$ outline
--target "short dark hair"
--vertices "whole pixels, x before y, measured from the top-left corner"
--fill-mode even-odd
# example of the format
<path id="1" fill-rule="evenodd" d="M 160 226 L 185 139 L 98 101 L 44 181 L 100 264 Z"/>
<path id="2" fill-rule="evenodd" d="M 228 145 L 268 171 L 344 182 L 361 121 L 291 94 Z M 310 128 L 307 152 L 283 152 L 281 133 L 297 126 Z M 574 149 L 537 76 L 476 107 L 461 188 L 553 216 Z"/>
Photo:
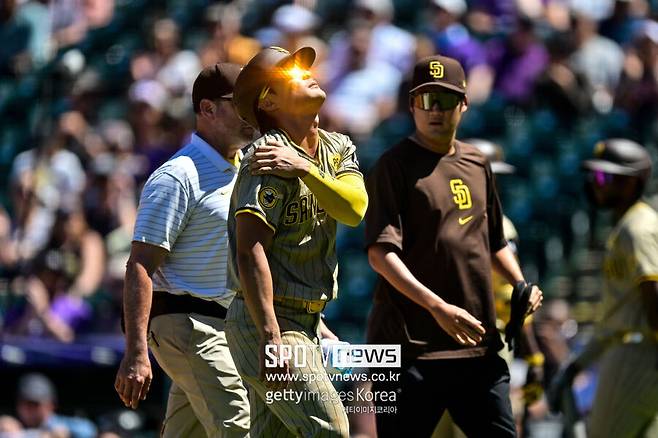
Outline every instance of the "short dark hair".
<path id="1" fill-rule="evenodd" d="M 200 100 L 207 99 L 214 101 L 219 99 L 226 100 L 232 99 L 234 85 L 241 68 L 239 65 L 230 63 L 219 63 L 215 65 L 204 69 L 200 72 L 193 85 L 192 100 L 194 112 L 198 114 L 200 111 Z"/>

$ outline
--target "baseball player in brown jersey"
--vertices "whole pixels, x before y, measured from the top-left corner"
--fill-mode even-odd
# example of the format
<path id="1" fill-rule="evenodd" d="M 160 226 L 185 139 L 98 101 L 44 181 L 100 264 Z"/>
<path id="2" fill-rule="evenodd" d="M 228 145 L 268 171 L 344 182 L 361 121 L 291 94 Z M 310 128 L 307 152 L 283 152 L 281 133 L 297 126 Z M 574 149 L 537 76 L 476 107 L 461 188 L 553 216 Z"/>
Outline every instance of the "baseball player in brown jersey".
<path id="1" fill-rule="evenodd" d="M 492 264 L 512 285 L 525 281 L 513 252 L 507 247 L 503 234 L 501 209 L 491 169 L 484 155 L 474 147 L 455 139 L 456 129 L 467 106 L 465 74 L 457 60 L 440 56 L 421 59 L 415 66 L 410 95 L 410 108 L 416 127 L 415 134 L 393 147 L 380 158 L 366 182 L 371 203 L 366 216 L 366 242 L 370 264 L 380 274 L 368 327 L 368 341 L 374 343 L 400 343 L 402 347 L 402 374 L 398 382 L 374 382 L 372 391 L 393 390 L 399 394 L 396 413 L 376 415 L 379 437 L 408 436 L 429 437 L 445 409 L 449 410 L 456 424 L 469 436 L 491 437 L 516 436 L 509 398 L 509 372 L 506 363 L 496 353 L 502 346 L 496 326 L 491 277 Z M 525 311 L 529 313 L 540 307 L 542 291 L 533 287 Z"/>
<path id="2" fill-rule="evenodd" d="M 326 304 L 337 297 L 336 220 L 355 227 L 361 220 L 367 206 L 367 195 L 356 157 L 354 146 L 348 137 L 319 129 L 317 115 L 326 95 L 308 71 L 315 58 L 315 51 L 307 46 L 291 54 L 283 49 L 270 47 L 261 51 L 244 67 L 236 82 L 234 98 L 239 114 L 264 134 L 248 148 L 233 193 L 229 218 L 230 242 L 229 287 L 238 293 L 228 312 L 226 327 L 227 339 L 239 373 L 250 386 L 251 436 L 348 437 L 349 429 L 344 407 L 324 368 L 319 344 L 320 314 Z M 272 353 L 285 360 L 267 363 Z M 267 146 L 277 142 L 278 147 Z"/>
<path id="3" fill-rule="evenodd" d="M 607 241 L 603 269 L 604 284 L 602 308 L 603 315 L 596 328 L 594 337 L 579 356 L 569 363 L 553 382 L 549 398 L 554 408 L 558 405 L 561 389 L 570 387 L 571 381 L 578 371 L 601 359 L 599 380 L 594 402 L 588 423 L 588 435 L 594 437 L 628 437 L 655 436 L 658 409 L 658 213 L 641 199 L 651 172 L 651 159 L 646 149 L 633 141 L 622 139 L 609 139 L 596 144 L 593 157 L 582 164 L 588 172 L 587 192 L 597 207 L 612 209 L 616 223 Z"/>

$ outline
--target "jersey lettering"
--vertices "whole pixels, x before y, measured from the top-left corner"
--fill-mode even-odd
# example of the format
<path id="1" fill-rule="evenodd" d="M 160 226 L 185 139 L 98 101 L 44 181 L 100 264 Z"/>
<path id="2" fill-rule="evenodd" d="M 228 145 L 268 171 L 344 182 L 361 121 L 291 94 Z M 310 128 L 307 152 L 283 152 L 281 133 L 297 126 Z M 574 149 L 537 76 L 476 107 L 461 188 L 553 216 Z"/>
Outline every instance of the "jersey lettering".
<path id="1" fill-rule="evenodd" d="M 289 225 L 300 224 L 314 218 L 314 217 L 323 215 L 326 212 L 318 204 L 317 200 L 313 194 L 302 195 L 298 200 L 287 203 L 285 210 L 284 225 Z"/>

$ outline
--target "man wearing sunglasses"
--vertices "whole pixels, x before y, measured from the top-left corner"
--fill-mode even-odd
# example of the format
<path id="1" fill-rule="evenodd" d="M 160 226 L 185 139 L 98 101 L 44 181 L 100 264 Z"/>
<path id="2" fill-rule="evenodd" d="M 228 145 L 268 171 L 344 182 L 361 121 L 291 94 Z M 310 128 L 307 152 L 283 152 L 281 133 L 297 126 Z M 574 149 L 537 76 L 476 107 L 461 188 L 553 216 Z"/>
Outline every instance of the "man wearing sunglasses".
<path id="1" fill-rule="evenodd" d="M 399 395 L 394 414 L 378 414 L 376 420 L 379 437 L 409 436 L 430 437 L 444 411 L 448 409 L 456 424 L 469 436 L 516 436 L 509 397 L 509 372 L 505 361 L 495 353 L 503 346 L 497 330 L 491 275 L 492 266 L 512 284 L 523 286 L 525 280 L 515 257 L 504 239 L 502 213 L 490 164 L 478 149 L 455 138 L 459 122 L 468 105 L 464 72 L 457 60 L 441 56 L 431 56 L 418 61 L 414 70 L 409 105 L 416 128 L 415 133 L 390 149 L 378 160 L 367 181 L 370 204 L 366 217 L 366 242 L 370 264 L 380 275 L 369 320 L 368 339 L 370 343 L 400 343 L 402 347 L 402 375 L 398 382 L 373 382 L 373 392 L 394 390 Z M 534 312 L 541 304 L 542 292 L 535 286 L 531 291 L 526 313 Z"/>
<path id="2" fill-rule="evenodd" d="M 238 293 L 228 312 L 226 330 L 228 343 L 240 374 L 251 388 L 252 436 L 296 436 L 349 437 L 349 429 L 345 409 L 323 366 L 319 340 L 328 334 L 319 314 L 337 294 L 336 221 L 355 227 L 362 219 L 367 206 L 367 195 L 356 157 L 356 148 L 347 136 L 318 129 L 318 113 L 327 95 L 309 73 L 316 52 L 307 46 L 291 54 L 282 48 L 271 47 L 262 50 L 245 66 L 237 79 L 234 98 L 240 116 L 263 133 L 248 149 L 235 186 L 229 217 L 230 252 L 229 267 L 229 286 Z"/>
<path id="3" fill-rule="evenodd" d="M 192 101 L 195 114 L 196 130 L 189 142 L 150 176 L 142 191 L 125 280 L 123 305 L 125 320 L 126 351 L 116 377 L 115 388 L 125 405 L 134 409 L 146 398 L 152 376 L 148 347 L 172 381 L 162 433 L 162 437 L 244 437 L 249 435 L 249 411 L 248 396 L 229 351 L 224 331 L 224 319 L 233 294 L 227 287 L 228 230 L 227 222 L 231 192 L 237 176 L 241 148 L 253 138 L 254 130 L 239 119 L 232 102 L 233 88 L 241 66 L 226 62 L 202 70 L 193 84 Z"/>
<path id="4" fill-rule="evenodd" d="M 628 139 L 607 139 L 596 144 L 593 158 L 583 161 L 583 167 L 588 173 L 586 189 L 589 198 L 597 208 L 612 210 L 615 225 L 607 240 L 603 268 L 604 287 L 602 298 L 602 315 L 594 331 L 595 335 L 579 355 L 563 368 L 551 386 L 549 401 L 554 409 L 560 408 L 562 394 L 570 392 L 571 382 L 578 372 L 600 359 L 598 386 L 588 423 L 588 435 L 593 437 L 654 436 L 658 428 L 658 318 L 658 213 L 641 198 L 651 174 L 651 157 L 644 147 Z"/>

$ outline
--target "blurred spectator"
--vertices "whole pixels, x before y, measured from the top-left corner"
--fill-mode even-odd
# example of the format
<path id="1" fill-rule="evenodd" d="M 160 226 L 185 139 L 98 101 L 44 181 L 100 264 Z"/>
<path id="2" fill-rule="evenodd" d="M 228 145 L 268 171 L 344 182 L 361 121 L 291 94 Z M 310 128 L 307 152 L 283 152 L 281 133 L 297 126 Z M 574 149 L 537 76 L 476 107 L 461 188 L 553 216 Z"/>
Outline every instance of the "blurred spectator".
<path id="1" fill-rule="evenodd" d="M 16 0 L 4 0 L 0 5 L 0 37 L 4 43 L 0 47 L 0 77 L 11 76 L 18 76 L 26 72 L 29 68 L 30 60 L 28 49 L 31 32 L 30 25 L 16 13 Z"/>
<path id="2" fill-rule="evenodd" d="M 576 14 L 573 20 L 574 34 L 576 49 L 571 58 L 571 62 L 575 71 L 583 73 L 594 90 L 592 98 L 595 109 L 602 113 L 610 111 L 612 104 L 612 94 L 619 81 L 620 74 L 624 64 L 624 56 L 622 50 L 613 40 L 600 36 L 597 32 L 597 23 L 591 18 L 583 14 Z"/>
<path id="3" fill-rule="evenodd" d="M 15 251 L 13 258 L 16 262 L 30 258 L 46 244 L 54 218 L 54 213 L 60 205 L 75 203 L 84 189 L 86 178 L 78 157 L 66 148 L 72 138 L 64 123 L 60 123 L 52 137 L 46 139 L 44 144 L 40 147 L 28 150 L 18 154 L 14 160 L 10 173 L 12 203 L 14 212 L 11 228 L 12 241 Z"/>
<path id="4" fill-rule="evenodd" d="M 396 68 L 402 74 L 408 73 L 413 63 L 416 42 L 414 37 L 406 31 L 392 24 L 394 13 L 394 8 L 391 0 L 356 0 L 355 5 L 355 10 L 351 18 L 362 26 L 372 27 L 371 43 L 367 55 L 367 62 L 375 64 L 385 62 Z M 330 51 L 326 68 L 326 76 L 330 82 L 346 74 L 350 67 L 350 35 L 348 31 L 336 33 L 330 41 Z"/>
<path id="5" fill-rule="evenodd" d="M 548 55 L 545 48 L 536 37 L 533 22 L 526 18 L 519 18 L 517 26 L 507 38 L 490 45 L 490 62 L 496 73 L 494 88 L 501 96 L 510 102 L 524 107 L 531 98 L 536 80 L 546 68 L 548 61 Z"/>
<path id="6" fill-rule="evenodd" d="M 84 300 L 96 291 L 104 274 L 105 258 L 102 238 L 94 231 L 90 230 L 81 209 L 75 208 L 71 210 L 60 209 L 57 213 L 50 241 L 46 247 L 31 261 L 26 279 L 18 283 L 19 287 L 25 293 L 26 303 L 21 307 L 15 307 L 7 317 L 8 331 L 21 334 L 34 335 L 47 335 L 63 342 L 72 342 L 77 332 L 92 321 L 92 307 Z"/>
<path id="7" fill-rule="evenodd" d="M 0 437 L 5 438 L 18 438 L 24 436 L 22 424 L 18 420 L 13 417 L 6 415 L 0 415 Z"/>
<path id="8" fill-rule="evenodd" d="M 51 34 L 51 29 L 50 16 L 46 0 L 28 0 L 20 5 L 17 11 L 17 17 L 29 24 L 30 30 L 29 51 L 33 67 L 40 67 L 51 58 L 52 53 L 53 43 L 50 38 Z"/>
<path id="9" fill-rule="evenodd" d="M 164 129 L 165 119 L 165 110 L 170 98 L 169 93 L 160 82 L 153 80 L 141 80 L 134 83 L 129 90 L 130 108 L 130 121 L 135 137 L 135 148 L 137 152 L 143 154 L 148 160 L 147 174 L 156 168 L 174 153 L 180 143 L 174 143 L 168 138 Z"/>
<path id="10" fill-rule="evenodd" d="M 153 27 L 154 60 L 157 71 L 156 77 L 166 88 L 171 94 L 177 96 L 186 95 L 185 98 L 188 99 L 192 89 L 192 84 L 196 76 L 201 69 L 201 65 L 198 57 L 193 51 L 180 49 L 180 31 L 177 24 L 171 19 L 167 18 L 156 21 Z"/>
<path id="11" fill-rule="evenodd" d="M 611 39 L 618 43 L 619 45 L 624 46 L 632 42 L 637 23 L 641 16 L 646 16 L 648 6 L 645 0 L 636 1 L 630 0 L 613 0 L 614 4 L 613 9 L 609 17 L 605 18 L 601 23 L 600 30 L 601 35 Z M 633 16 L 632 12 L 639 12 L 638 9 L 644 9 L 640 17 Z"/>
<path id="12" fill-rule="evenodd" d="M 459 21 L 468 9 L 465 0 L 432 0 L 429 10 L 431 14 L 430 23 L 431 28 L 427 32 L 433 43 L 437 53 L 457 59 L 463 66 L 466 72 L 469 98 L 469 103 L 480 103 L 488 98 L 493 82 L 493 72 L 487 63 L 487 57 L 484 45 L 470 34 L 470 30 Z"/>
<path id="13" fill-rule="evenodd" d="M 86 37 L 88 30 L 107 26 L 113 18 L 115 5 L 114 0 L 59 0 L 49 2 L 50 6 L 52 33 L 52 37 L 56 43 L 58 48 L 67 47 L 79 43 Z"/>
<path id="14" fill-rule="evenodd" d="M 615 99 L 615 105 L 627 112 L 630 117 L 629 125 L 634 131 L 635 136 L 641 139 L 651 139 L 654 135 L 652 130 L 656 125 L 656 119 L 658 115 L 658 22 L 651 20 L 646 20 L 638 29 L 634 43 L 627 56 L 624 65 L 624 70 Z"/>
<path id="15" fill-rule="evenodd" d="M 395 109 L 397 91 L 401 81 L 401 74 L 390 64 L 372 61 L 368 62 L 367 58 L 372 42 L 372 32 L 368 27 L 354 26 L 350 35 L 350 47 L 346 73 L 343 77 L 328 85 L 329 91 L 324 108 L 324 112 L 333 124 L 333 129 L 361 137 L 369 134 L 379 122 L 393 113 Z"/>
<path id="16" fill-rule="evenodd" d="M 221 4 L 217 3 L 208 8 L 206 14 L 206 21 L 210 24 L 210 28 L 211 39 L 203 48 L 201 52 L 201 61 L 202 67 L 206 67 L 211 66 L 219 62 L 231 62 L 240 65 L 244 65 L 260 50 L 261 46 L 257 40 L 240 34 L 242 17 L 240 12 L 236 6 L 232 4 Z"/>
<path id="17" fill-rule="evenodd" d="M 562 126 L 570 128 L 582 117 L 586 115 L 590 108 L 590 96 L 589 83 L 584 75 L 573 71 L 569 63 L 569 58 L 575 48 L 570 33 L 556 34 L 546 42 L 549 55 L 549 64 L 546 70 L 538 79 L 535 90 L 534 95 L 538 108 L 548 108 L 560 122 Z"/>
<path id="18" fill-rule="evenodd" d="M 21 377 L 18 383 L 16 410 L 19 418 L 23 425 L 29 430 L 31 429 L 50 434 L 49 437 L 91 438 L 96 437 L 96 426 L 90 421 L 85 418 L 64 416 L 56 414 L 57 395 L 54 385 L 44 374 L 32 373 Z"/>
<path id="19" fill-rule="evenodd" d="M 304 46 L 309 46 L 315 49 L 316 53 L 316 63 L 322 63 L 327 55 L 327 44 L 322 40 L 314 35 L 315 29 L 321 24 L 319 18 L 314 12 L 307 8 L 296 4 L 290 5 L 283 5 L 276 10 L 272 19 L 272 23 L 277 32 L 277 40 L 267 45 L 273 45 L 288 49 L 292 52 Z"/>
<path id="20" fill-rule="evenodd" d="M 460 22 L 460 18 L 467 12 L 467 6 L 465 0 L 432 0 L 430 8 L 431 18 L 431 28 L 428 32 L 434 43 L 437 53 L 457 59 L 467 72 L 479 65 L 486 63 L 486 53 L 479 41 L 471 36 L 469 30 Z"/>
<path id="21" fill-rule="evenodd" d="M 57 47 L 66 47 L 80 42 L 86 35 L 87 29 L 87 25 L 84 14 L 84 0 L 58 0 L 50 3 L 52 35 Z"/>

